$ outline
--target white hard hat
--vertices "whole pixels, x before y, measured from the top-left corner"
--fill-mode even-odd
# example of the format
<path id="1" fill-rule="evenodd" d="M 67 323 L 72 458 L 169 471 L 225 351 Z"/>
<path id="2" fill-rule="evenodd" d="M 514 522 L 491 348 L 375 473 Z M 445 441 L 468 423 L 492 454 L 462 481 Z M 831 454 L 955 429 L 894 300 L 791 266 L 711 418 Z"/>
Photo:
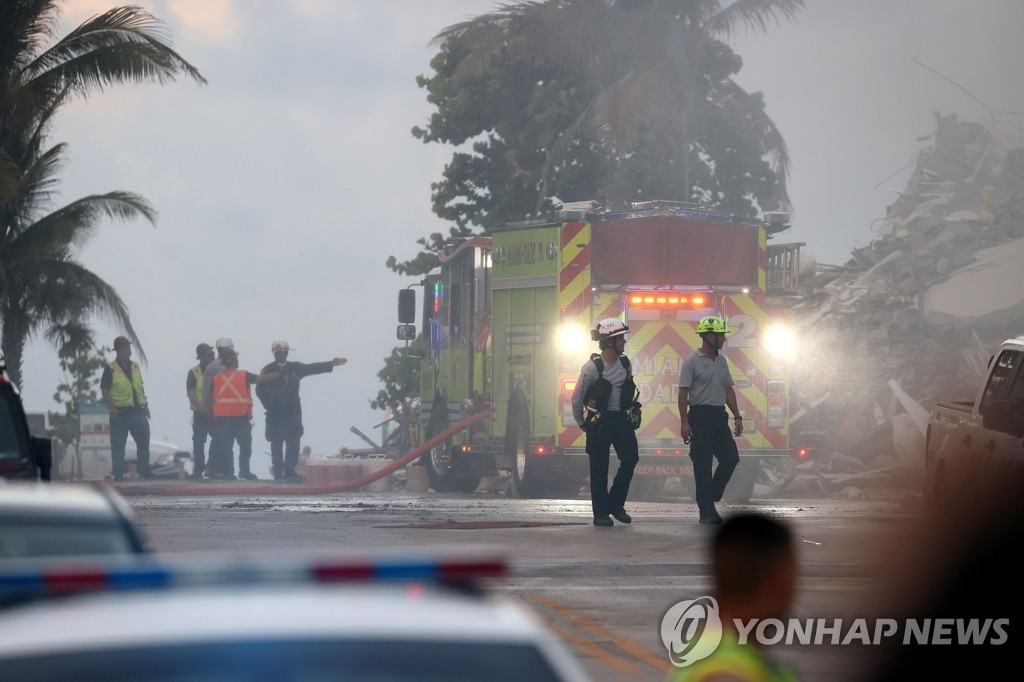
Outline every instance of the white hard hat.
<path id="1" fill-rule="evenodd" d="M 272 343 L 271 351 L 274 353 L 281 351 L 287 352 L 291 350 L 289 345 L 287 341 L 281 340 L 277 340 Z"/>
<path id="2" fill-rule="evenodd" d="M 618 336 L 623 336 L 629 332 L 629 327 L 620 320 L 616 318 L 605 318 L 598 321 L 595 327 L 591 332 L 592 340 L 599 341 Z"/>
<path id="3" fill-rule="evenodd" d="M 221 337 L 216 340 L 215 345 L 217 349 L 234 349 L 234 344 L 232 339 L 227 337 Z"/>

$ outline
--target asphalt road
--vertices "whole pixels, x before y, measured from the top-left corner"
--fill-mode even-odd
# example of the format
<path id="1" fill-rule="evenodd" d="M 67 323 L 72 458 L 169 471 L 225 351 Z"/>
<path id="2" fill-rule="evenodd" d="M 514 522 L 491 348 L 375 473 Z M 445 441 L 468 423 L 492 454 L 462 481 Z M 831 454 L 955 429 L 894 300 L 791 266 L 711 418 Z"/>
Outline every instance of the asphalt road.
<path id="1" fill-rule="evenodd" d="M 321 551 L 366 553 L 435 551 L 448 547 L 496 550 L 511 562 L 511 575 L 491 589 L 532 605 L 573 649 L 595 680 L 663 680 L 672 668 L 659 631 L 662 617 L 675 602 L 710 594 L 706 550 L 711 528 L 696 523 L 696 506 L 687 500 L 628 504 L 634 523 L 609 529 L 592 527 L 589 500 L 530 501 L 507 499 L 498 493 L 455 496 L 430 493 L 350 493 L 320 496 L 133 496 L 128 498 L 159 553 Z M 897 565 L 911 550 L 923 512 L 919 496 L 889 493 L 870 500 L 757 500 L 745 505 L 721 505 L 723 515 L 742 509 L 759 509 L 790 521 L 798 541 L 802 568 L 794 616 L 801 618 L 848 618 L 886 613 L 881 590 Z M 863 680 L 863 665 L 876 655 L 871 647 L 796 644 L 772 647 L 773 656 L 797 670 L 803 680 Z"/>

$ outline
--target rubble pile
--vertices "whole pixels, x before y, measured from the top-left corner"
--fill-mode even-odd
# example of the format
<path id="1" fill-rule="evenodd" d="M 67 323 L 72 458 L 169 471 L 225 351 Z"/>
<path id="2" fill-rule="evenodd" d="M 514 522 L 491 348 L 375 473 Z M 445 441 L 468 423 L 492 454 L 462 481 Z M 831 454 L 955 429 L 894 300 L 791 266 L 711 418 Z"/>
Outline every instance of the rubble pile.
<path id="1" fill-rule="evenodd" d="M 791 317 L 801 332 L 802 357 L 793 388 L 794 410 L 804 412 L 793 423 L 794 432 L 809 438 L 817 434 L 832 458 L 839 481 L 894 461 L 921 468 L 924 440 L 911 415 L 930 409 L 938 400 L 973 399 L 990 356 L 1004 338 L 1024 334 L 1024 135 L 1021 130 L 936 116 L 937 128 L 929 146 L 919 153 L 911 180 L 877 227 L 877 237 L 869 246 L 853 251 L 846 266 L 809 266 L 801 273 L 799 294 L 791 303 Z M 901 391 L 918 403 L 919 408 L 900 401 Z"/>

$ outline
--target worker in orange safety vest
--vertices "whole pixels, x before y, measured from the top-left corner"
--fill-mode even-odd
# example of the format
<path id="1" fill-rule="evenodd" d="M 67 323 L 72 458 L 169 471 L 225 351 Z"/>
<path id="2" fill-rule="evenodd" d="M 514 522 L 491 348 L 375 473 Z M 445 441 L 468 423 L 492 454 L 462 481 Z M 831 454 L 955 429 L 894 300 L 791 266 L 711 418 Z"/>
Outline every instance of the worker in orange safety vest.
<path id="1" fill-rule="evenodd" d="M 257 476 L 252 473 L 250 465 L 252 452 L 252 398 L 250 386 L 279 378 L 279 374 L 273 372 L 259 375 L 238 369 L 238 352 L 232 347 L 218 348 L 221 368 L 212 378 L 212 388 L 203 407 L 211 418 L 211 430 L 212 438 L 207 469 L 209 478 L 217 480 L 235 480 L 233 451 L 235 440 L 239 445 L 239 478 L 256 480 Z"/>

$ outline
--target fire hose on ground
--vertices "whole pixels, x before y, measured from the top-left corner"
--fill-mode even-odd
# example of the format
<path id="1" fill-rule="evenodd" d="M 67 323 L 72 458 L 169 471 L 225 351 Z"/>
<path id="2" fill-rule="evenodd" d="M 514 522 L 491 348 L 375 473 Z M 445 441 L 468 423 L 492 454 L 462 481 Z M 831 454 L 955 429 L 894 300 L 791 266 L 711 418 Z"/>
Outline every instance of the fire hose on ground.
<path id="1" fill-rule="evenodd" d="M 164 482 L 127 483 L 114 484 L 115 489 L 126 496 L 163 495 L 312 495 L 338 493 L 360 488 L 396 471 L 450 437 L 489 416 L 489 410 L 483 410 L 441 432 L 405 455 L 379 470 L 357 479 L 337 484 L 317 486 L 272 483 L 212 485 L 206 484 L 183 485 Z"/>

